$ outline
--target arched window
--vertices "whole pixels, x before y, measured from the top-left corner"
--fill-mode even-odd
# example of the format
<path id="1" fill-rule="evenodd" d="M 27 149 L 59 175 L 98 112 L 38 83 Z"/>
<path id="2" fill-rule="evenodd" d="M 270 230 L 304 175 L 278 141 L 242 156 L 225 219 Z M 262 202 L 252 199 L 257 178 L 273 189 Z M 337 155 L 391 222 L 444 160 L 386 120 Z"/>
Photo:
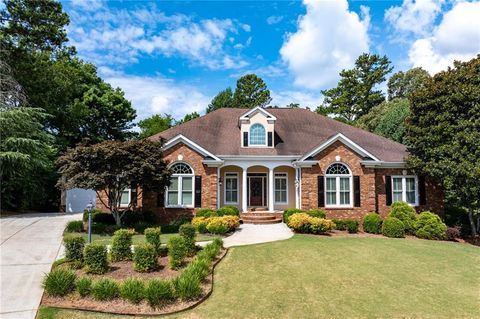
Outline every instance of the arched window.
<path id="1" fill-rule="evenodd" d="M 176 163 L 171 167 L 172 175 L 170 181 L 170 185 L 167 189 L 166 196 L 167 194 L 167 205 L 171 207 L 174 206 L 189 207 L 193 207 L 193 193 L 194 185 L 193 170 L 188 164 L 184 163 Z"/>
<path id="2" fill-rule="evenodd" d="M 351 172 L 347 166 L 341 163 L 335 163 L 330 165 L 326 171 L 325 181 L 326 187 L 325 193 L 326 201 L 326 207 L 352 207 L 352 177 Z"/>
<path id="3" fill-rule="evenodd" d="M 264 126 L 260 124 L 256 123 L 257 124 L 253 124 L 250 128 L 250 145 L 266 145 L 266 132 Z"/>

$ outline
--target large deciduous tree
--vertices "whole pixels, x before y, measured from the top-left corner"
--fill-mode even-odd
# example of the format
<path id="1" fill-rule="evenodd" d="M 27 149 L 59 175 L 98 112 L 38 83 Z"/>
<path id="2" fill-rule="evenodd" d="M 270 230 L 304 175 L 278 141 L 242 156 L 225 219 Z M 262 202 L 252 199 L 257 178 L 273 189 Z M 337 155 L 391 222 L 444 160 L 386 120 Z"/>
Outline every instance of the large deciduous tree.
<path id="1" fill-rule="evenodd" d="M 342 121 L 351 123 L 357 118 L 366 114 L 374 107 L 385 101 L 385 95 L 376 87 L 386 80 L 386 75 L 392 71 L 391 63 L 386 56 L 373 55 L 365 53 L 359 56 L 355 62 L 355 68 L 347 70 L 343 70 L 339 73 L 341 78 L 336 88 L 321 91 L 324 96 L 324 102 L 317 108 L 317 112 L 321 114 L 331 114 Z"/>
<path id="2" fill-rule="evenodd" d="M 407 123 L 408 139 L 411 155 L 408 159 L 408 165 L 420 174 L 426 174 L 437 178 L 441 180 L 449 203 L 453 203 L 467 209 L 473 236 L 478 236 L 480 213 L 480 55 L 468 62 L 454 62 L 454 68 L 439 73 L 426 83 L 424 88 L 416 91 L 411 95 L 411 115 Z"/>
<path id="3" fill-rule="evenodd" d="M 170 174 L 167 164 L 163 159 L 160 142 L 145 140 L 113 141 L 106 141 L 89 146 L 80 145 L 73 149 L 69 150 L 56 161 L 62 177 L 57 184 L 64 190 L 74 188 L 94 189 L 103 203 L 112 213 L 117 225 L 121 225 L 123 215 L 135 205 L 135 201 L 131 201 L 127 207 L 121 207 L 121 198 L 123 190 L 131 188 L 140 190 L 136 195 L 140 197 L 144 189 L 160 190 L 169 184 Z M 108 200 L 103 200 L 102 192 L 106 193 Z"/>
<path id="4" fill-rule="evenodd" d="M 141 131 L 140 130 L 139 138 L 145 138 L 161 132 L 167 130 L 173 126 L 175 121 L 173 117 L 169 114 L 159 115 L 161 114 L 157 114 L 143 120 L 139 121 L 138 125 Z"/>
<path id="5" fill-rule="evenodd" d="M 388 99 L 391 100 L 395 98 L 407 98 L 416 90 L 422 88 L 427 81 L 430 77 L 429 73 L 423 69 L 419 67 L 413 68 L 405 72 L 401 71 L 397 72 L 391 76 L 388 82 Z"/>

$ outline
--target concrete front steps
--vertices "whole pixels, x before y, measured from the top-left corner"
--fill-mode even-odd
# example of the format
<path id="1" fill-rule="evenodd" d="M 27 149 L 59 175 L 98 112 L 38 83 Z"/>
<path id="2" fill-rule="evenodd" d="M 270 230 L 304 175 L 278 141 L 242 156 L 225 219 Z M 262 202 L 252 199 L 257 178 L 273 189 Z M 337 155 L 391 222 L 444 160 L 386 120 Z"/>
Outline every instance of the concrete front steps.
<path id="1" fill-rule="evenodd" d="M 270 212 L 262 211 L 260 212 L 256 211 L 254 212 L 245 212 L 240 214 L 240 219 L 246 224 L 272 224 L 281 223 L 283 218 L 283 213 L 281 212 Z"/>

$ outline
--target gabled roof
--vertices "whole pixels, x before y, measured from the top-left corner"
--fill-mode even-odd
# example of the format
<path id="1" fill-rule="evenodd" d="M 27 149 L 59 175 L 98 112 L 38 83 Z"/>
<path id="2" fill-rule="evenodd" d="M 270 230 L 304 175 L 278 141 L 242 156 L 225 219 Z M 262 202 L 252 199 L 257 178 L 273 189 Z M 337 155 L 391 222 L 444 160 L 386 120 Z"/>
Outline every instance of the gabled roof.
<path id="1" fill-rule="evenodd" d="M 252 116 L 257 113 L 261 113 L 270 120 L 276 121 L 276 117 L 266 110 L 266 109 L 259 106 L 255 107 L 256 108 L 251 109 L 245 113 L 240 117 L 240 120 L 247 120 Z"/>
<path id="2" fill-rule="evenodd" d="M 408 153 L 404 145 L 361 129 L 339 122 L 306 109 L 298 108 L 272 108 L 262 109 L 276 118 L 275 125 L 275 148 L 241 148 L 241 133 L 238 124 L 239 118 L 246 114 L 246 109 L 230 108 L 222 108 L 215 111 L 150 137 L 152 139 L 163 138 L 169 140 L 181 135 L 220 159 L 224 155 L 256 155 L 261 156 L 284 155 L 294 155 L 302 158 L 329 143 L 334 139 L 338 140 L 354 150 L 363 152 L 366 157 L 370 157 L 374 160 L 389 162 L 402 162 Z"/>

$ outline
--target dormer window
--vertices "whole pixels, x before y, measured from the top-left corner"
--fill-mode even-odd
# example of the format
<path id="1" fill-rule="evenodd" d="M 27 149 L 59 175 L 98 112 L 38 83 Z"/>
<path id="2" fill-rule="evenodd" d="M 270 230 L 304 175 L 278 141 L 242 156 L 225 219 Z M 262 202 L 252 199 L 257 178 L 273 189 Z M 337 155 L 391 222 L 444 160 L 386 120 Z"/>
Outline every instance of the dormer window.
<path id="1" fill-rule="evenodd" d="M 253 124 L 250 128 L 250 145 L 255 146 L 265 146 L 266 144 L 266 131 L 263 125 L 256 123 L 258 124 Z"/>

